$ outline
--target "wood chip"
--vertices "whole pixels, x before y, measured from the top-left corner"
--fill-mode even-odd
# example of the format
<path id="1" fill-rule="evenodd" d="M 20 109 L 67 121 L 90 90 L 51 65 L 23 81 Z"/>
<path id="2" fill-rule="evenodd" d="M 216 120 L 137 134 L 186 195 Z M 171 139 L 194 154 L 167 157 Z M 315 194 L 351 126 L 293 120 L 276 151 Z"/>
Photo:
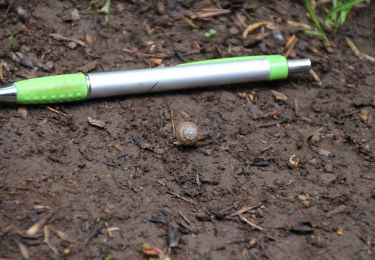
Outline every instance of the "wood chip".
<path id="1" fill-rule="evenodd" d="M 369 112 L 366 108 L 362 108 L 360 111 L 359 115 L 358 115 L 360 119 L 364 122 L 367 122 L 369 117 Z"/>
<path id="2" fill-rule="evenodd" d="M 100 120 L 90 117 L 87 118 L 89 123 L 90 124 L 97 127 L 101 128 L 105 128 L 106 123 L 104 121 Z"/>
<path id="3" fill-rule="evenodd" d="M 28 115 L 28 112 L 26 107 L 19 107 L 18 109 L 18 113 L 20 114 L 23 119 L 27 119 Z"/>
<path id="4" fill-rule="evenodd" d="M 85 34 L 84 38 L 86 43 L 88 44 L 92 44 L 93 43 L 93 39 L 91 35 L 87 33 L 88 34 Z"/>
<path id="5" fill-rule="evenodd" d="M 26 246 L 20 242 L 17 242 L 18 246 L 19 249 L 21 254 L 24 259 L 29 259 L 29 252 Z"/>
<path id="6" fill-rule="evenodd" d="M 192 20 L 185 16 L 182 16 L 182 19 L 193 29 L 197 29 L 199 28 Z"/>
<path id="7" fill-rule="evenodd" d="M 286 102 L 288 99 L 288 97 L 284 94 L 278 91 L 272 90 L 271 91 L 274 96 L 276 100 Z"/>
<path id="8" fill-rule="evenodd" d="M 329 218 L 337 214 L 339 214 L 345 212 L 346 208 L 346 206 L 345 205 L 341 205 L 332 210 L 328 212 L 326 216 Z"/>
<path id="9" fill-rule="evenodd" d="M 261 22 L 258 22 L 248 25 L 244 31 L 242 36 L 244 37 L 242 38 L 246 38 L 250 32 L 251 32 L 257 29 L 258 28 L 266 26 L 270 27 L 274 27 L 274 26 L 272 22 L 263 21 L 259 21 Z"/>
<path id="10" fill-rule="evenodd" d="M 317 151 L 319 155 L 326 157 L 328 157 L 332 156 L 332 153 L 329 151 L 324 149 L 320 149 Z"/>
<path id="11" fill-rule="evenodd" d="M 150 61 L 153 65 L 158 66 L 160 66 L 162 64 L 163 60 L 164 59 L 158 58 L 151 58 Z"/>
<path id="12" fill-rule="evenodd" d="M 286 43 L 285 47 L 285 51 L 284 55 L 287 57 L 289 57 L 289 56 L 292 52 L 293 51 L 295 46 L 298 41 L 298 39 L 295 35 L 291 35 L 293 36 L 289 37 Z"/>
<path id="13" fill-rule="evenodd" d="M 240 214 L 238 215 L 240 219 L 241 220 L 255 229 L 262 231 L 263 229 L 263 228 L 252 222 L 242 215 Z"/>
<path id="14" fill-rule="evenodd" d="M 91 71 L 95 70 L 98 64 L 98 62 L 97 61 L 93 61 L 91 62 L 90 62 L 78 68 L 78 71 L 85 73 L 91 72 Z"/>
<path id="15" fill-rule="evenodd" d="M 297 198 L 301 201 L 304 206 L 309 206 L 310 204 L 310 197 L 308 195 L 300 194 L 302 195 L 298 195 Z"/>

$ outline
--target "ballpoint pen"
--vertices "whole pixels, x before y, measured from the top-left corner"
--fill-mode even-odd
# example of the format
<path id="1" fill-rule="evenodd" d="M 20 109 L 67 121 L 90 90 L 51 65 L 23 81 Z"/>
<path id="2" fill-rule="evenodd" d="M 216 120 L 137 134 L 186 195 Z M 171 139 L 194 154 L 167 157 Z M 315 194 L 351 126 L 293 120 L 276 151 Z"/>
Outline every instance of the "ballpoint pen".
<path id="1" fill-rule="evenodd" d="M 149 93 L 164 91 L 213 86 L 259 81 L 283 79 L 287 78 L 290 73 L 304 72 L 310 69 L 312 62 L 308 59 L 287 60 L 283 55 L 266 55 L 264 56 L 249 56 L 217 59 L 200 61 L 182 64 L 172 67 L 164 67 L 122 71 L 115 72 L 79 73 L 50 76 L 21 80 L 0 88 L 0 102 L 10 102 L 22 104 L 39 104 L 65 102 L 132 94 Z"/>

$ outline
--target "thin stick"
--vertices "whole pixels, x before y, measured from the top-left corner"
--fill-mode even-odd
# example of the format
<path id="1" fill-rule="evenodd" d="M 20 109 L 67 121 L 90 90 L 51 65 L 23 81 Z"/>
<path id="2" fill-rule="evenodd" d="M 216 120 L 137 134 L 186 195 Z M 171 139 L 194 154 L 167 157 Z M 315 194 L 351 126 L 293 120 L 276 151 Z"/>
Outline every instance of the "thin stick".
<path id="1" fill-rule="evenodd" d="M 317 82 L 320 87 L 322 83 L 319 77 L 312 68 L 311 70 L 310 68 L 309 72 L 313 77 L 316 82 Z"/>
<path id="2" fill-rule="evenodd" d="M 172 125 L 172 132 L 173 136 L 175 136 L 175 132 L 176 134 L 175 130 L 174 115 L 173 110 L 170 110 Z"/>
<path id="3" fill-rule="evenodd" d="M 257 208 L 261 207 L 261 205 L 257 205 L 255 206 L 246 206 L 231 214 L 230 217 L 234 217 L 235 216 L 240 215 L 247 212 Z"/>
<path id="4" fill-rule="evenodd" d="M 49 35 L 51 36 L 51 37 L 57 40 L 66 41 L 74 42 L 82 46 L 87 48 L 88 47 L 83 41 L 67 37 L 63 35 L 55 33 L 53 33 Z"/>
<path id="5" fill-rule="evenodd" d="M 47 106 L 46 108 L 50 111 L 57 114 L 65 116 L 68 116 L 68 114 L 62 112 L 51 107 Z"/>
<path id="6" fill-rule="evenodd" d="M 242 215 L 240 214 L 238 215 L 241 220 L 252 227 L 258 230 L 262 231 L 263 229 L 263 228 L 257 225 L 249 220 Z"/>
<path id="7" fill-rule="evenodd" d="M 198 205 L 198 203 L 182 196 L 173 192 L 169 191 L 166 192 L 177 197 L 177 198 L 181 198 L 180 199 L 190 203 L 194 205 Z"/>
<path id="8" fill-rule="evenodd" d="M 0 62 L 0 81 L 4 81 L 3 70 L 4 62 L 2 59 Z"/>

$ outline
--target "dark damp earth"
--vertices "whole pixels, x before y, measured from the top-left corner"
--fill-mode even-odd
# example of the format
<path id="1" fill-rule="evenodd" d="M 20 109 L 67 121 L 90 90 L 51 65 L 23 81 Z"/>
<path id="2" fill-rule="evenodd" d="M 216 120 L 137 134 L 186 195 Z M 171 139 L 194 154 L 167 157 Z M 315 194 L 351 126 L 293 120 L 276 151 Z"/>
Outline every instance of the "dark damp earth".
<path id="1" fill-rule="evenodd" d="M 326 47 L 320 39 L 305 34 L 301 28 L 288 24 L 288 20 L 310 24 L 303 1 L 176 1 L 112 1 L 108 24 L 99 10 L 102 3 L 76 0 L 52 1 L 0 0 L 0 84 L 33 77 L 73 72 L 108 71 L 173 65 L 189 61 L 232 56 L 284 53 L 286 43 L 294 34 L 297 41 L 288 52 L 291 58 L 312 58 L 316 79 L 309 72 L 293 76 L 287 80 L 145 95 L 122 97 L 75 103 L 32 106 L 0 105 L 0 259 L 62 259 L 148 259 L 141 249 L 144 242 L 174 259 L 374 259 L 375 195 L 374 155 L 375 76 L 374 64 L 358 58 L 347 44 L 346 37 L 352 39 L 361 52 L 375 56 L 375 4 L 373 0 L 366 8 L 355 8 L 337 34 L 329 34 L 333 45 Z M 211 136 L 194 147 L 182 147 L 174 143 L 173 127 L 180 121 L 193 121 L 202 129 L 210 132 Z M 246 26 L 261 21 L 273 22 L 279 29 L 273 31 L 267 25 L 250 32 L 245 41 L 242 34 Z M 212 17 L 219 7 L 228 11 Z"/>

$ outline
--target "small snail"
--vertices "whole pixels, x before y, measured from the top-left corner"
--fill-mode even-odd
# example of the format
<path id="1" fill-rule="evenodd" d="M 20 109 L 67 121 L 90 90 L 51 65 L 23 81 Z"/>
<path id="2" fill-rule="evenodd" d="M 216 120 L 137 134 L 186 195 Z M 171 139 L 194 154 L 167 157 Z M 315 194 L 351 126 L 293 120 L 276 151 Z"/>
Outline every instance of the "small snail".
<path id="1" fill-rule="evenodd" d="M 193 123 L 188 121 L 186 121 L 178 124 L 176 128 L 176 136 L 178 140 L 181 145 L 190 146 L 197 144 L 198 141 L 205 139 L 209 136 L 209 132 L 201 132 L 196 124 Z"/>

